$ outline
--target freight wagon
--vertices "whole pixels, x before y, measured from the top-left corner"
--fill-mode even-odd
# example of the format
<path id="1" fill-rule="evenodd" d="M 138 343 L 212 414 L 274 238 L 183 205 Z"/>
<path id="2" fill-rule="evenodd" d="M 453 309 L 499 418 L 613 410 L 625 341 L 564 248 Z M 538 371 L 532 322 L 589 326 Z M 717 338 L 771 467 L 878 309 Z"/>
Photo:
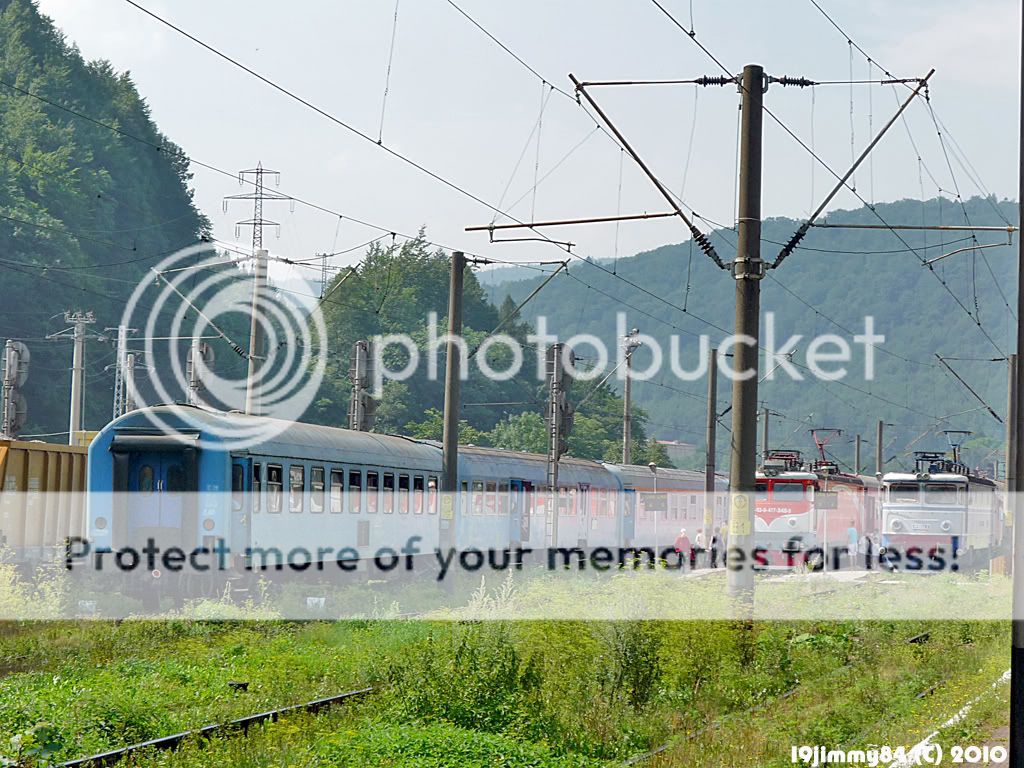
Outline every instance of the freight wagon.
<path id="1" fill-rule="evenodd" d="M 0 440 L 0 543 L 8 556 L 20 563 L 32 564 L 51 558 L 63 550 L 65 540 L 71 536 L 83 536 L 85 529 L 85 500 L 87 453 L 86 447 L 14 440 Z"/>

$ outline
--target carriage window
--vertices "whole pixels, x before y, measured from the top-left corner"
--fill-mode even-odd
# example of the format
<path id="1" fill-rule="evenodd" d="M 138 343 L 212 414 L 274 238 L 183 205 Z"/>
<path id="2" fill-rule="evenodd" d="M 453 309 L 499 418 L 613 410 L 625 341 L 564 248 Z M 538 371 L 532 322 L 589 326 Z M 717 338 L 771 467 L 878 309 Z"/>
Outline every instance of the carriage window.
<path id="1" fill-rule="evenodd" d="M 330 477 L 330 512 L 333 514 L 339 514 L 343 512 L 343 498 L 345 474 L 343 470 L 332 469 Z"/>
<path id="2" fill-rule="evenodd" d="M 805 493 L 805 487 L 803 483 L 796 482 L 776 481 L 772 487 L 772 492 L 773 498 L 781 500 L 803 500 Z"/>
<path id="3" fill-rule="evenodd" d="M 392 514 L 394 511 L 395 476 L 391 473 L 385 473 L 383 476 L 383 514 Z"/>
<path id="4" fill-rule="evenodd" d="M 439 495 L 439 483 L 438 478 L 434 476 L 430 476 L 427 485 L 427 510 L 429 514 L 437 514 L 437 507 Z"/>
<path id="5" fill-rule="evenodd" d="M 183 469 L 178 464 L 173 464 L 168 467 L 167 472 L 167 482 L 166 491 L 170 493 L 181 493 L 185 491 L 185 477 Z"/>
<path id="6" fill-rule="evenodd" d="M 361 510 L 362 484 L 361 472 L 357 471 L 349 471 L 348 476 L 349 500 L 349 511 L 353 514 L 359 514 Z"/>
<path id="7" fill-rule="evenodd" d="M 301 513 L 304 507 L 305 469 L 304 465 L 291 465 L 289 471 L 289 511 L 292 513 Z"/>
<path id="8" fill-rule="evenodd" d="M 409 514 L 409 508 L 410 477 L 407 475 L 400 475 L 398 487 L 399 492 L 398 496 L 399 512 L 402 514 Z"/>
<path id="9" fill-rule="evenodd" d="M 154 473 L 153 468 L 149 465 L 144 465 L 140 468 L 138 480 L 139 492 L 149 494 L 153 492 L 154 488 Z"/>
<path id="10" fill-rule="evenodd" d="M 963 504 L 963 488 L 954 484 L 947 484 L 929 483 L 924 485 L 924 495 L 925 503 L 932 504 L 942 505 Z"/>
<path id="11" fill-rule="evenodd" d="M 233 463 L 232 468 L 231 482 L 232 498 L 232 506 L 234 510 L 238 510 L 242 509 L 243 503 L 245 469 L 243 465 Z"/>
<path id="12" fill-rule="evenodd" d="M 377 511 L 379 481 L 379 476 L 377 472 L 366 472 L 366 479 L 367 505 L 367 512 L 374 515 Z"/>
<path id="13" fill-rule="evenodd" d="M 510 485 L 508 481 L 500 481 L 498 488 L 498 514 L 505 516 L 509 515 L 509 499 Z"/>
<path id="14" fill-rule="evenodd" d="M 889 486 L 889 500 L 893 502 L 918 503 L 919 499 L 919 486 L 914 483 L 895 483 Z"/>
<path id="15" fill-rule="evenodd" d="M 474 481 L 472 485 L 472 513 L 475 515 L 482 515 L 484 512 L 484 483 L 481 481 Z"/>
<path id="16" fill-rule="evenodd" d="M 414 476 L 413 481 L 413 510 L 414 514 L 423 514 L 424 510 L 424 478 L 421 476 Z"/>
<path id="17" fill-rule="evenodd" d="M 262 465 L 256 462 L 253 466 L 252 489 L 252 508 L 254 513 L 260 512 L 261 506 L 262 476 Z"/>
<path id="18" fill-rule="evenodd" d="M 461 493 L 459 497 L 459 514 L 463 517 L 467 515 L 469 511 L 470 499 L 469 484 L 465 481 L 461 481 Z"/>
<path id="19" fill-rule="evenodd" d="M 494 514 L 496 511 L 496 505 L 497 485 L 496 481 L 487 481 L 486 487 L 487 489 L 485 500 L 484 514 Z"/>
<path id="20" fill-rule="evenodd" d="M 325 471 L 323 467 L 312 467 L 310 473 L 310 509 L 311 513 L 318 514 L 324 512 L 325 502 Z"/>
<path id="21" fill-rule="evenodd" d="M 755 483 L 755 501 L 767 500 L 767 483 Z"/>
<path id="22" fill-rule="evenodd" d="M 280 513 L 282 506 L 283 480 L 283 468 L 279 465 L 268 465 L 267 470 L 267 494 L 268 498 L 267 511 L 274 514 Z"/>

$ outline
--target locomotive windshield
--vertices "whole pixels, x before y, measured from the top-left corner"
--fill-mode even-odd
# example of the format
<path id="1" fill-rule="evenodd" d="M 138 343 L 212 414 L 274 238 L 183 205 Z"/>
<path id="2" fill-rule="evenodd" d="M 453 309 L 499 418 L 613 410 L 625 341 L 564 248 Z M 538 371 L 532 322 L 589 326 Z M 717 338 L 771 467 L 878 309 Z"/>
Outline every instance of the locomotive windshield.
<path id="1" fill-rule="evenodd" d="M 789 481 L 776 481 L 772 487 L 773 497 L 779 500 L 802 500 L 806 492 L 806 488 L 805 483 Z"/>
<path id="2" fill-rule="evenodd" d="M 920 486 L 915 483 L 894 483 L 889 486 L 889 499 L 891 502 L 904 503 L 919 503 Z"/>
<path id="3" fill-rule="evenodd" d="M 963 491 L 962 487 L 951 483 L 929 483 L 924 485 L 924 499 L 926 504 L 946 505 L 963 504 Z"/>

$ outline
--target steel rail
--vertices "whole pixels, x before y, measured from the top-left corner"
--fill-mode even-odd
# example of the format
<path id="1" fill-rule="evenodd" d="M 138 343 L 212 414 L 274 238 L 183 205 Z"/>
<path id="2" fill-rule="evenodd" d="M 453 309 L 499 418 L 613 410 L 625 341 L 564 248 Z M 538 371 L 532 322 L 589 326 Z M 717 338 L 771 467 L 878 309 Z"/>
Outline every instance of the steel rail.
<path id="1" fill-rule="evenodd" d="M 225 723 L 208 725 L 197 729 L 185 731 L 70 761 L 61 764 L 61 768 L 95 768 L 101 766 L 111 766 L 132 754 L 144 749 L 165 750 L 175 750 L 189 737 L 208 738 L 216 734 L 238 730 L 247 733 L 250 727 L 266 721 L 276 721 L 283 715 L 304 712 L 314 713 L 333 705 L 371 692 L 374 688 L 368 687 L 298 704 L 242 717 Z"/>

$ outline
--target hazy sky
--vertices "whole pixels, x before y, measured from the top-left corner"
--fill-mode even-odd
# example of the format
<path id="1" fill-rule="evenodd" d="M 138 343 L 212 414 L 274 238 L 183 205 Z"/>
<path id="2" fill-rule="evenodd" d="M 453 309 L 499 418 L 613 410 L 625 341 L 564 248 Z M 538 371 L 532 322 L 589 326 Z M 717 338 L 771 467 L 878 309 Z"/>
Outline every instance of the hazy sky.
<path id="1" fill-rule="evenodd" d="M 119 70 L 129 70 L 161 129 L 195 159 L 232 171 L 261 163 L 282 173 L 279 190 L 403 234 L 425 225 L 431 240 L 504 260 L 559 259 L 559 250 L 543 243 L 488 245 L 486 233 L 464 233 L 464 226 L 489 223 L 493 213 L 286 97 L 120 0 L 38 0 L 41 7 L 89 59 L 107 59 Z M 542 113 L 539 150 L 528 138 L 540 115 L 544 85 L 475 28 L 445 0 L 400 0 L 382 142 L 496 206 L 508 184 L 502 207 L 520 218 L 544 219 L 667 210 L 665 204 L 627 157 L 618 194 L 620 152 L 604 135 L 595 133 L 532 194 L 535 167 L 542 176 L 595 127 L 577 104 L 554 92 Z M 867 52 L 898 76 L 917 76 L 935 66 L 931 103 L 992 193 L 1016 198 L 1019 19 L 1017 3 L 1004 0 L 822 0 L 822 5 Z M 393 0 L 298 1 L 139 0 L 141 4 L 370 135 L 377 138 L 395 6 Z M 648 0 L 520 0 L 513 2 L 457 0 L 460 5 L 553 84 L 571 92 L 567 72 L 584 79 L 679 78 L 721 74 L 714 64 Z M 678 193 L 690 155 L 684 199 L 700 213 L 725 224 L 734 221 L 736 88 L 659 87 L 599 89 L 594 94 L 660 177 Z M 772 74 L 802 75 L 817 80 L 849 80 L 851 63 L 847 41 L 805 0 L 691 0 L 696 36 L 734 72 L 755 61 Z M 834 84 L 813 89 L 770 87 L 765 104 L 810 144 L 840 173 L 851 163 L 851 88 Z M 782 130 L 766 119 L 763 214 L 801 216 L 831 187 L 830 178 Z M 354 246 L 381 233 L 307 208 L 268 203 L 265 215 L 282 223 L 281 236 L 264 235 L 272 251 L 295 259 Z M 881 201 L 921 196 L 934 196 L 937 187 L 919 165 L 904 125 L 896 125 L 857 177 L 858 192 Z M 196 198 L 222 240 L 235 240 L 235 221 L 252 213 L 239 202 L 222 214 L 221 197 L 241 191 L 229 178 L 195 167 Z M 856 86 L 853 93 L 853 130 L 857 152 L 892 114 L 905 88 Z M 617 241 L 620 256 L 687 238 L 681 221 L 669 220 L 621 224 Z M 954 188 L 924 101 L 908 110 L 908 124 L 926 165 L 944 189 Z M 616 253 L 614 224 L 548 231 L 552 237 L 573 240 L 578 254 L 609 258 Z M 689 0 L 665 0 L 666 6 L 687 26 L 692 12 Z M 963 196 L 979 191 L 953 159 Z M 868 63 L 857 53 L 852 62 L 854 79 L 868 78 Z M 843 192 L 834 207 L 857 207 L 857 198 Z M 359 257 L 356 251 L 336 260 L 348 264 Z"/>

